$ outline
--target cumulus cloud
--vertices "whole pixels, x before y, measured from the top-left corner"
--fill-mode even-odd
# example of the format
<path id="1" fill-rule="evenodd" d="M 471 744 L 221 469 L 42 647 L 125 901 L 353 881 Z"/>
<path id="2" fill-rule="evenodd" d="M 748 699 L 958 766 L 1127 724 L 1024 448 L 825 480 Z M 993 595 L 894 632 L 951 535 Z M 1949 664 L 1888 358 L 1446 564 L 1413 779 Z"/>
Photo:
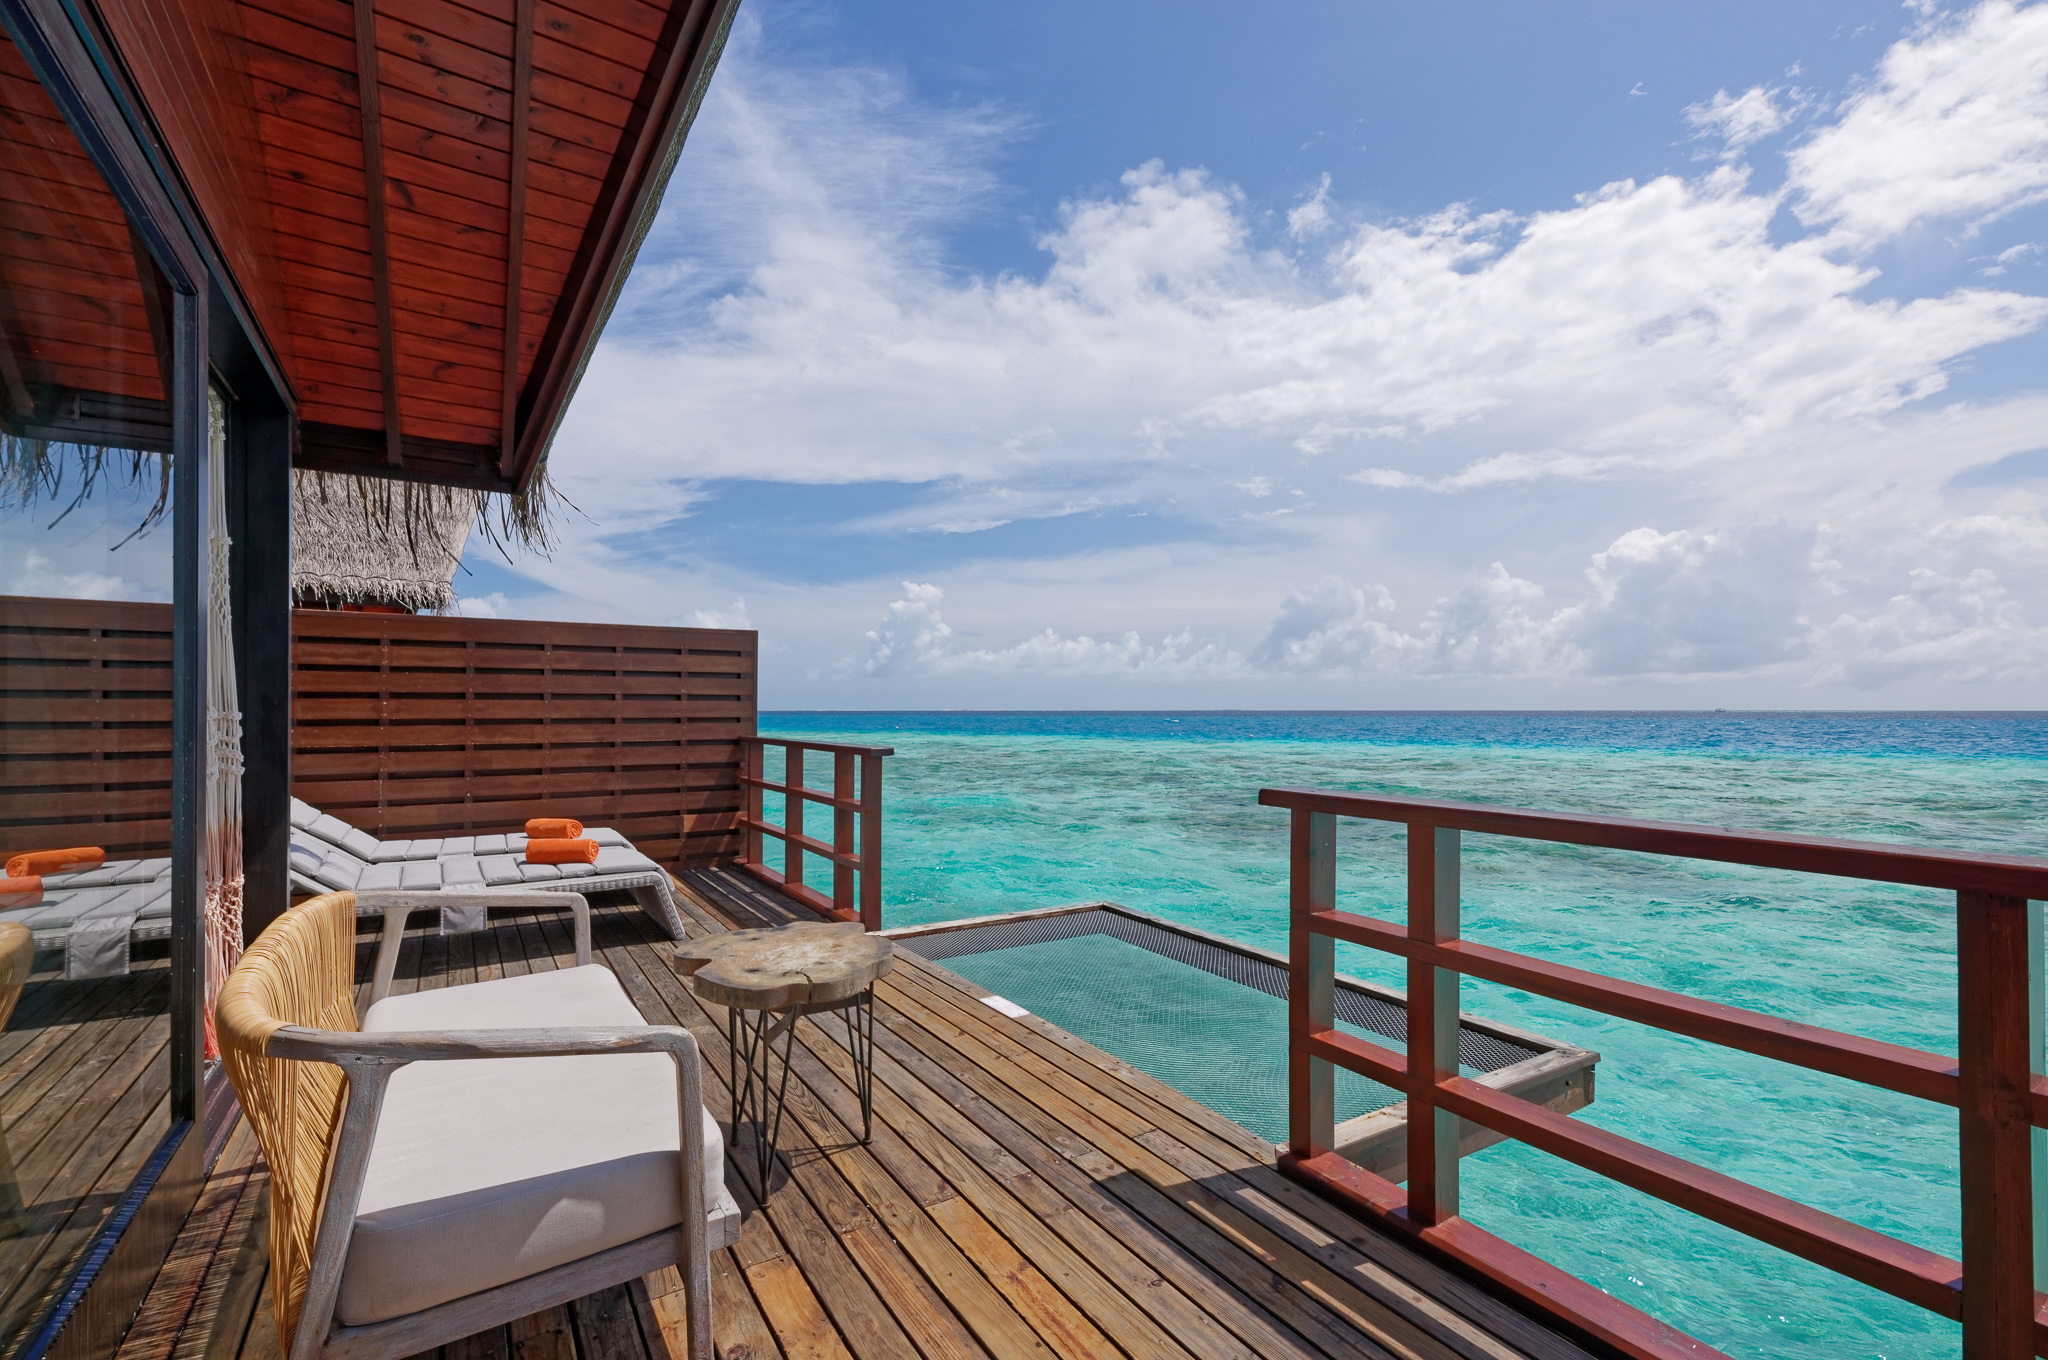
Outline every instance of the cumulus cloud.
<path id="1" fill-rule="evenodd" d="M 1332 575 L 1285 595 L 1259 642 L 1244 653 L 1184 629 L 1149 642 L 1137 630 L 1102 639 L 1049 628 L 1008 646 L 963 648 L 942 615 L 943 588 L 906 581 L 861 655 L 842 664 L 873 677 L 1035 673 L 1054 676 L 1250 683 L 1278 676 L 1487 677 L 1608 682 L 1623 678 L 1689 679 L 1777 673 L 1805 686 L 1844 683 L 1866 689 L 1908 678 L 1962 684 L 2038 676 L 2048 664 L 2048 626 L 2034 622 L 1997 574 L 1983 567 L 1955 577 L 1922 567 L 1905 572 L 1905 589 L 1866 608 L 1840 610 L 1839 563 L 1825 557 L 1816 526 L 1778 522 L 1714 531 L 1636 529 L 1595 554 L 1583 575 L 1590 590 L 1566 603 L 1497 562 L 1431 603 L 1407 626 L 1388 587 Z M 2022 526 L 2021 552 L 2048 548 L 2048 526 L 2037 518 Z"/>
<path id="2" fill-rule="evenodd" d="M 1051 628 L 1004 648 L 959 649 L 939 609 L 945 592 L 934 584 L 903 581 L 903 594 L 889 605 L 883 623 L 866 635 L 866 655 L 843 663 L 842 670 L 856 666 L 868 676 L 886 676 L 910 671 L 953 676 L 1026 672 L 1065 678 L 1102 677 L 1167 679 L 1214 678 L 1243 672 L 1243 659 L 1217 641 L 1198 641 L 1189 630 L 1148 645 L 1134 629 L 1116 637 L 1066 636 Z"/>
<path id="3" fill-rule="evenodd" d="M 1361 671 L 1539 677 L 1742 673 L 1799 655 L 1807 632 L 1799 613 L 1814 535 L 1783 525 L 1742 532 L 1632 531 L 1595 556 L 1586 572 L 1592 594 L 1580 602 L 1558 606 L 1536 583 L 1515 577 L 1499 561 L 1432 605 L 1412 631 L 1394 626 L 1395 601 L 1383 585 L 1361 587 L 1336 576 L 1287 597 L 1266 637 L 1252 655 L 1253 664 L 1289 671 Z"/>
<path id="4" fill-rule="evenodd" d="M 2038 680 L 2048 666 L 2048 628 L 2032 620 L 1993 571 L 1981 567 L 1957 578 L 1930 568 L 1914 568 L 1908 588 L 1891 598 L 1882 609 L 1860 616 L 1844 614 L 1819 630 L 1827 658 L 1815 681 L 1844 681 L 1868 691 L 1907 677 L 1929 676 L 1954 685 L 2004 680 Z"/>

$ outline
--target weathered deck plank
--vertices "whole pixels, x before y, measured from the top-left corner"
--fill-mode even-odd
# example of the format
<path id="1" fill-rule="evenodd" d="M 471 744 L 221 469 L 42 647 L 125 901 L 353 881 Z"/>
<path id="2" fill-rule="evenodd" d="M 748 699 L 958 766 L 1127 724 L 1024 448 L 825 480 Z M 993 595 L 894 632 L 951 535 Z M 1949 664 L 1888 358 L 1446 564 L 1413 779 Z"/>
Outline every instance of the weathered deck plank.
<path id="1" fill-rule="evenodd" d="M 0 1334 L 17 1335 L 50 1307 L 56 1291 L 168 1129 L 168 963 L 147 948 L 127 976 L 89 981 L 65 981 L 59 954 L 43 952 L 0 1038 L 0 1119 L 14 1179 L 3 1198 L 22 1207 L 0 1232 Z"/>
<path id="2" fill-rule="evenodd" d="M 980 990 L 912 954 L 878 989 L 874 1138 L 864 1147 L 843 1024 L 831 1014 L 799 1024 L 780 1154 L 765 1196 L 754 1169 L 750 1129 L 729 1136 L 728 1181 L 746 1216 L 739 1241 L 712 1261 L 715 1345 L 720 1360 L 1094 1360 L 1098 1357 L 1283 1360 L 1584 1360 L 1587 1353 L 1278 1174 L 1270 1147 L 1225 1118 L 1035 1017 L 1008 1018 L 979 1003 Z M 236 1134 L 120 1354 L 120 1360 L 278 1360 L 262 1284 L 260 1230 L 267 1175 L 244 1132 Z M 672 1360 L 686 1334 L 681 1280 L 669 1270 L 446 1346 L 433 1360 Z M 593 948 L 650 1022 L 687 1026 L 703 1050 L 706 1102 L 731 1131 L 725 1012 L 701 1002 L 666 963 L 671 941 L 633 906 L 599 904 L 593 914 Z M 405 991 L 571 966 L 574 946 L 564 917 L 508 914 L 473 938 L 419 931 L 405 941 L 395 989 Z M 803 911 L 739 876 L 711 871 L 686 875 L 680 901 L 691 935 L 804 918 Z"/>

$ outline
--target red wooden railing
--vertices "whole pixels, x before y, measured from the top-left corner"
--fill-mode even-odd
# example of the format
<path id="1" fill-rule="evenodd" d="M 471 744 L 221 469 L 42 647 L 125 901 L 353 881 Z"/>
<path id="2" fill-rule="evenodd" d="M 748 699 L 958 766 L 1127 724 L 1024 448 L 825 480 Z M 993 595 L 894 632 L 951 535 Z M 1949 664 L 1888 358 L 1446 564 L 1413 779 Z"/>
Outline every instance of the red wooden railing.
<path id="1" fill-rule="evenodd" d="M 2048 1079 L 2042 1075 L 2042 899 L 2048 898 L 2048 860 L 1293 788 L 1261 790 L 1259 802 L 1291 810 L 1290 1142 L 1281 1163 L 1290 1173 L 1445 1252 L 1534 1304 L 1635 1357 L 1716 1356 L 1707 1346 L 1467 1222 L 1459 1215 L 1457 1127 L 1464 1118 L 1961 1323 L 1965 1360 L 2015 1360 L 2048 1353 L 2048 1298 L 2037 1292 L 2041 1216 L 2033 1190 L 2048 1174 L 2037 1153 L 2048 1125 Z M 1953 890 L 1957 901 L 1959 1053 L 1955 1058 L 1829 1030 L 1555 964 L 1460 939 L 1460 834 L 1466 831 Z M 1455 1053 L 1459 976 L 1469 975 L 1639 1023 L 1953 1107 L 1960 1117 L 1961 1263 L 1460 1077 Z M 1406 1191 L 1333 1153 L 1333 1064 L 1406 1092 L 1409 1180 Z M 1406 958 L 1410 1016 L 1405 1054 L 1339 1032 L 1332 1017 L 1334 943 L 1340 940 Z M 1408 909 L 1406 926 L 1335 908 L 1336 827 L 1339 816 L 1407 824 Z"/>
<path id="2" fill-rule="evenodd" d="M 743 832 L 740 868 L 833 920 L 859 921 L 868 931 L 881 929 L 882 762 L 894 749 L 754 736 L 741 738 L 745 798 L 739 824 Z M 834 779 L 830 793 L 805 784 L 805 754 L 810 752 L 828 753 L 833 757 Z M 804 883 L 804 852 L 820 856 L 832 864 L 832 893 L 829 898 Z M 833 809 L 833 831 L 830 843 L 805 834 L 805 804 L 818 803 Z M 765 778 L 767 747 L 784 748 L 784 779 L 778 782 Z M 780 827 L 764 819 L 763 794 L 781 795 L 785 817 Z M 780 872 L 766 866 L 763 851 L 767 836 L 783 842 L 783 867 Z"/>

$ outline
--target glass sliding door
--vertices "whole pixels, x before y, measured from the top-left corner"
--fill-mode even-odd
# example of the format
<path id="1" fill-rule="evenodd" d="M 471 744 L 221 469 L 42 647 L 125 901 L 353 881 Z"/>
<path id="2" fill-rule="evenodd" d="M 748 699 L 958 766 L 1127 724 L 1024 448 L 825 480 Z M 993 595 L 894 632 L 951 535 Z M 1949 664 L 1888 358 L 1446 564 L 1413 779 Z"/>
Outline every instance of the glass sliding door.
<path id="1" fill-rule="evenodd" d="M 205 820 L 200 785 L 210 743 L 192 743 L 193 677 L 203 678 L 207 646 L 192 625 L 206 616 L 204 378 L 196 296 L 178 293 L 24 50 L 0 32 L 0 857 L 8 861 L 0 885 L 0 1360 L 47 1344 L 82 1265 L 165 1162 L 192 1115 L 200 907 L 206 892 L 195 829 Z"/>

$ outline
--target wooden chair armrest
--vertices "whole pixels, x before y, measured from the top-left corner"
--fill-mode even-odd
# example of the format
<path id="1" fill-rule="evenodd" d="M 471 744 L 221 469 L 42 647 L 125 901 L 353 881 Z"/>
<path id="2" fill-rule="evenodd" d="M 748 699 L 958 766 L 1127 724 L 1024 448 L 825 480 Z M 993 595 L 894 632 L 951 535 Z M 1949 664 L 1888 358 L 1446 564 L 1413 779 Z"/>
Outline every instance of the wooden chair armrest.
<path id="1" fill-rule="evenodd" d="M 287 1024 L 275 1031 L 265 1045 L 265 1055 L 295 1060 L 396 1067 L 419 1061 L 646 1053 L 697 1054 L 697 1042 L 687 1029 L 671 1026 L 615 1026 L 398 1031 L 369 1033 L 321 1030 Z"/>
<path id="2" fill-rule="evenodd" d="M 412 911 L 438 910 L 458 896 L 463 904 L 555 911 L 568 910 L 573 914 L 574 947 L 578 966 L 592 963 L 590 918 L 587 899 L 581 893 L 512 888 L 454 892 L 407 890 L 382 890 L 359 893 L 356 899 L 358 914 L 376 913 L 382 917 L 383 929 L 374 970 L 369 1005 L 373 1005 L 390 994 L 408 916 Z"/>

